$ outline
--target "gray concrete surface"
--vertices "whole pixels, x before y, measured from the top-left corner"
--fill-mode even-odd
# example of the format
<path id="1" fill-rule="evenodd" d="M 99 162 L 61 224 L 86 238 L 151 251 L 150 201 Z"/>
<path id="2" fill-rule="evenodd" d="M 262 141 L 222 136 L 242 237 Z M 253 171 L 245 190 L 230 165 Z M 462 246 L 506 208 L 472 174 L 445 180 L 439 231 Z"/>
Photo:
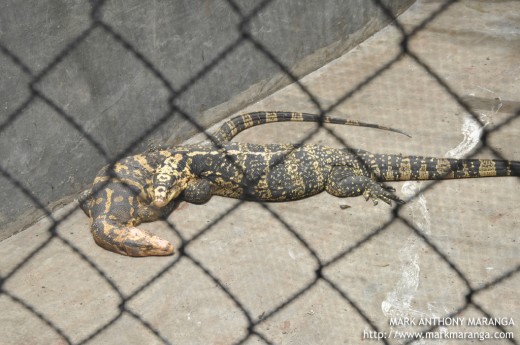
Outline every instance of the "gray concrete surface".
<path id="1" fill-rule="evenodd" d="M 61 220 L 53 238 L 49 232 L 52 223 L 49 218 L 0 243 L 0 276 L 5 279 L 0 297 L 0 342 L 4 344 L 55 344 L 78 343 L 93 334 L 87 344 L 233 344 L 244 338 L 252 321 L 254 333 L 243 344 L 343 344 L 382 343 L 364 336 L 363 331 L 373 329 L 368 322 L 384 333 L 427 328 L 390 326 L 390 317 L 440 318 L 465 306 L 469 286 L 476 289 L 492 282 L 520 265 L 519 245 L 520 225 L 520 181 L 516 178 L 445 181 L 425 191 L 399 211 L 399 218 L 378 232 L 393 217 L 391 208 L 386 205 L 373 206 L 362 198 L 338 199 L 325 194 L 297 202 L 262 205 L 216 197 L 203 206 L 183 204 L 167 219 L 178 231 L 172 231 L 163 221 L 142 225 L 178 245 L 189 240 L 184 254 L 166 258 L 128 258 L 108 252 L 95 245 L 88 231 L 88 219 L 73 203 L 55 213 L 54 219 Z M 410 41 L 410 49 L 443 78 L 448 85 L 471 104 L 489 130 L 519 110 L 520 1 L 462 1 L 450 7 Z M 397 127 L 412 133 L 413 139 L 374 130 L 334 126 L 329 128 L 350 145 L 372 151 L 441 156 L 462 154 L 473 148 L 478 128 L 444 89 L 412 59 L 406 56 L 335 109 L 335 114 Z M 400 35 L 396 27 L 388 27 L 340 58 L 304 78 L 303 83 L 325 106 L 333 103 L 398 54 Z M 484 311 L 494 317 L 513 318 L 515 325 L 503 327 L 518 339 L 520 319 L 519 303 L 520 279 L 518 272 L 472 297 L 482 310 L 470 305 L 457 317 L 482 318 Z M 255 128 L 237 137 L 237 141 L 261 142 L 293 142 L 301 139 L 315 127 L 302 124 L 276 124 Z M 294 84 L 243 110 L 281 109 L 316 111 L 306 95 Z M 491 135 L 486 143 L 505 157 L 520 160 L 519 122 L 517 118 Z M 439 1 L 418 1 L 398 19 L 410 31 L 443 3 Z M 463 339 L 425 340 L 417 344 L 507 344 L 500 340 L 475 341 L 467 336 Z M 428 187 L 429 183 L 393 183 L 402 198 Z M 446 331 L 496 332 L 496 328 L 469 326 L 445 327 Z M 449 260 L 450 264 L 405 225 L 403 219 L 412 224 Z M 322 129 L 311 142 L 337 146 L 341 145 Z M 483 150 L 477 157 L 493 157 L 491 150 Z M 390 338 L 388 344 L 401 344 L 405 340 Z M 315 271 L 322 264 L 322 278 L 317 279 Z M 123 299 L 128 300 L 121 313 L 118 306 Z M 225 213 L 208 231 L 201 231 Z M 146 325 L 167 340 L 162 342 Z M 88 264 L 77 251 L 89 258 Z M 74 245 L 74 251 L 64 241 Z"/>
<path id="2" fill-rule="evenodd" d="M 0 45 L 27 67 L 25 71 L 4 53 L 0 54 L 0 124 L 9 123 L 0 134 L 0 158 L 2 169 L 15 178 L 45 206 L 51 209 L 68 201 L 89 184 L 93 175 L 112 158 L 116 157 L 151 128 L 157 128 L 135 148 L 140 152 L 150 143 L 179 143 L 196 133 L 196 128 L 177 114 L 160 126 L 160 119 L 167 115 L 170 93 L 165 85 L 104 27 L 93 25 L 90 16 L 91 10 L 88 1 L 9 1 L 0 3 Z M 198 121 L 203 128 L 291 83 L 278 67 L 246 40 L 242 40 L 238 29 L 241 19 L 225 1 L 132 1 L 106 1 L 100 12 L 103 20 L 151 63 L 176 90 L 175 104 Z M 250 23 L 251 35 L 297 76 L 303 76 L 344 53 L 391 21 L 368 0 L 321 1 L 274 1 L 260 10 Z M 45 213 L 2 174 L 0 178 L 1 199 L 9 197 L 11 202 L 0 205 L 0 240 L 5 238 L 31 224 Z M 8 120 L 31 96 L 29 85 L 33 76 L 37 79 L 33 88 L 49 98 L 85 132 L 80 133 L 48 104 L 37 97 L 25 107 L 16 120 Z M 384 1 L 396 15 L 407 8 L 414 0 L 390 0 Z M 240 1 L 239 8 L 245 17 L 260 3 L 251 1 Z M 82 41 L 78 40 L 89 28 L 93 28 Z M 71 50 L 65 48 L 75 42 Z M 57 55 L 61 60 L 54 64 Z"/>

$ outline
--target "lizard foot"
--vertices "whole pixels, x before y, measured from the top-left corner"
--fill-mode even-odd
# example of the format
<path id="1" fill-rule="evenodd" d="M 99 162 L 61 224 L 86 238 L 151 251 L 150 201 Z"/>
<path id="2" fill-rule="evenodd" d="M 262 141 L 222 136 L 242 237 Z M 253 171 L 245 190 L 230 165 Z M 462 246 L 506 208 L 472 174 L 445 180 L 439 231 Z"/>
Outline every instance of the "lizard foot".
<path id="1" fill-rule="evenodd" d="M 394 193 L 396 189 L 390 186 L 387 186 L 373 182 L 367 187 L 363 193 L 366 201 L 372 199 L 374 205 L 377 205 L 379 200 L 381 200 L 390 205 L 392 200 L 400 204 L 406 203 L 396 195 Z"/>

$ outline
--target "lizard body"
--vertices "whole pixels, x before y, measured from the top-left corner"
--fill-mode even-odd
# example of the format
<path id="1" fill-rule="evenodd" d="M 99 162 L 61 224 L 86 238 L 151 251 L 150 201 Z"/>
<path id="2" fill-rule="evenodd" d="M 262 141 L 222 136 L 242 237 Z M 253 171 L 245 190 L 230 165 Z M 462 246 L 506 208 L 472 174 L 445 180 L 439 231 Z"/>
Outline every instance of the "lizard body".
<path id="1" fill-rule="evenodd" d="M 159 168 L 154 179 L 154 205 L 161 208 L 182 193 L 184 200 L 194 203 L 202 203 L 208 201 L 212 195 L 217 195 L 235 198 L 268 201 L 289 201 L 308 197 L 324 191 L 338 197 L 350 197 L 362 195 L 367 199 L 372 199 L 376 205 L 379 199 L 390 204 L 391 200 L 402 202 L 393 192 L 393 188 L 384 186 L 379 182 L 392 181 L 429 180 L 510 176 L 520 176 L 520 162 L 484 159 L 455 159 L 385 154 L 375 154 L 361 150 L 352 151 L 317 145 L 299 145 L 277 144 L 263 145 L 240 143 L 228 143 L 221 149 L 208 149 L 174 152 Z"/>
<path id="2" fill-rule="evenodd" d="M 256 112 L 239 115 L 224 123 L 212 137 L 215 145 L 207 145 L 197 144 L 171 148 L 165 147 L 155 149 L 145 153 L 127 157 L 110 166 L 105 166 L 97 175 L 91 188 L 83 192 L 79 197 L 80 206 L 91 220 L 91 232 L 97 244 L 113 252 L 132 256 L 169 255 L 173 253 L 173 246 L 167 241 L 137 227 L 140 223 L 156 220 L 168 214 L 174 208 L 174 203 L 160 204 L 154 205 L 154 180 L 157 170 L 168 169 L 168 165 L 163 162 L 177 159 L 184 168 L 196 168 L 193 164 L 186 165 L 187 161 L 178 158 L 192 155 L 197 152 L 204 152 L 205 158 L 198 156 L 195 160 L 198 164 L 197 169 L 204 169 L 204 163 L 207 169 L 212 169 L 219 165 L 218 159 L 223 159 L 220 153 L 216 156 L 213 152 L 221 152 L 216 148 L 225 146 L 235 135 L 248 128 L 266 123 L 279 122 L 320 122 L 369 127 L 407 134 L 397 129 L 361 122 L 303 113 L 272 111 L 274 112 Z M 179 193 L 184 191 L 187 199 L 193 202 L 204 202 L 212 192 L 207 179 L 193 178 L 193 172 L 186 172 L 186 176 L 179 175 L 180 170 L 170 172 L 182 179 L 185 177 L 191 180 L 189 186 L 181 189 Z M 224 185 L 220 187 L 221 194 L 227 193 Z"/>

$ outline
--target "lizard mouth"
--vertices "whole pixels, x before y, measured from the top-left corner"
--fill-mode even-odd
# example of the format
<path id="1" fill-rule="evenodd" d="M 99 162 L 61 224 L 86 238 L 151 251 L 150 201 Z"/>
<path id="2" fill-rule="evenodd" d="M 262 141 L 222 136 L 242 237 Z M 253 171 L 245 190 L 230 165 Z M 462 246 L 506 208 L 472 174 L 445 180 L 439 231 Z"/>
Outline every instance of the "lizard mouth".
<path id="1" fill-rule="evenodd" d="M 153 201 L 153 205 L 160 208 L 164 207 L 168 203 L 165 199 L 161 198 L 157 198 Z"/>
<path id="2" fill-rule="evenodd" d="M 182 190 L 177 188 L 171 188 L 168 192 L 164 193 L 165 192 L 156 192 L 152 204 L 156 207 L 161 208 L 165 206 L 170 202 L 175 199 L 181 194 Z"/>

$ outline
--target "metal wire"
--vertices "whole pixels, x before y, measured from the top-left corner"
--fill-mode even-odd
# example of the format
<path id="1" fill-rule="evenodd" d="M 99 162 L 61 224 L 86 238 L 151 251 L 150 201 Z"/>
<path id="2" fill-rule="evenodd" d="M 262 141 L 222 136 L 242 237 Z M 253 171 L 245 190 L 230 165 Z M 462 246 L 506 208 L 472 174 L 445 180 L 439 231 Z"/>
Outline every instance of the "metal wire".
<path id="1" fill-rule="evenodd" d="M 479 117 L 458 93 L 450 87 L 439 74 L 418 55 L 408 48 L 408 42 L 416 35 L 457 1 L 446 1 L 424 21 L 410 30 L 405 29 L 382 0 L 372 0 L 394 23 L 401 36 L 401 49 L 396 56 L 376 70 L 329 107 L 324 108 L 317 98 L 281 60 L 255 37 L 248 29 L 251 21 L 256 18 L 259 12 L 270 5 L 274 0 L 260 1 L 256 7 L 246 14 L 234 0 L 227 0 L 230 9 L 241 18 L 237 28 L 240 35 L 189 79 L 185 84 L 176 88 L 160 70 L 141 52 L 121 34 L 102 18 L 104 1 L 91 1 L 90 25 L 74 39 L 46 66 L 38 72 L 33 70 L 18 56 L 0 42 L 0 53 L 12 61 L 30 80 L 28 86 L 30 93 L 20 106 L 7 116 L 4 122 L 0 124 L 0 134 L 19 118 L 24 116 L 29 106 L 41 100 L 85 138 L 89 145 L 111 164 L 128 155 L 163 124 L 174 116 L 180 116 L 202 132 L 204 128 L 195 118 L 175 104 L 176 100 L 216 67 L 224 59 L 246 43 L 252 44 L 258 52 L 274 63 L 309 99 L 324 114 L 329 113 L 348 100 L 379 77 L 404 57 L 409 57 L 428 74 L 469 114 L 479 121 Z M 40 320 L 68 344 L 86 344 L 110 328 L 124 316 L 132 318 L 155 336 L 159 342 L 166 344 L 177 344 L 177 339 L 169 339 L 137 313 L 128 307 L 129 303 L 156 281 L 183 261 L 187 260 L 200 269 L 223 293 L 248 322 L 243 337 L 232 344 L 242 344 L 256 337 L 266 344 L 275 344 L 260 328 L 262 324 L 299 300 L 306 298 L 306 294 L 319 283 L 324 283 L 344 299 L 363 320 L 376 332 L 381 331 L 363 308 L 346 290 L 322 273 L 327 268 L 351 255 L 365 244 L 384 233 L 396 222 L 404 223 L 419 240 L 437 255 L 438 260 L 447 264 L 465 286 L 465 305 L 445 317 L 456 315 L 473 307 L 484 315 L 493 316 L 493 311 L 487 310 L 475 300 L 476 296 L 519 274 L 520 266 L 511 267 L 502 275 L 479 286 L 472 285 L 465 273 L 450 257 L 423 232 L 401 215 L 401 206 L 395 206 L 391 219 L 331 259 L 323 261 L 307 241 L 268 204 L 259 203 L 308 253 L 316 266 L 313 279 L 278 305 L 264 313 L 261 318 L 255 318 L 226 285 L 206 267 L 204 263 L 186 249 L 226 218 L 231 216 L 242 205 L 240 201 L 209 223 L 197 233 L 189 238 L 184 238 L 172 222 L 165 221 L 182 241 L 176 259 L 129 295 L 125 294 L 113 279 L 76 245 L 56 231 L 57 227 L 74 213 L 74 208 L 57 219 L 45 204 L 31 193 L 30 189 L 0 165 L 0 174 L 28 198 L 35 207 L 43 211 L 52 223 L 48 228 L 49 237 L 25 257 L 12 269 L 0 277 L 0 293 Z M 55 101 L 38 88 L 39 84 L 52 72 L 90 36 L 97 30 L 112 37 L 114 41 L 131 54 L 160 82 L 169 95 L 168 108 L 159 120 L 136 138 L 115 157 L 111 157 L 101 144 Z M 119 298 L 119 309 L 116 315 L 81 340 L 75 342 L 67 331 L 55 324 L 35 306 L 3 288 L 7 282 L 30 262 L 45 248 L 57 240 L 67 246 L 106 282 Z M 504 159 L 499 152 L 486 145 L 486 139 L 491 133 L 508 124 L 520 116 L 520 111 L 493 128 L 485 131 L 483 138 L 484 144 L 475 154 L 486 148 L 498 157 Z M 346 143 L 333 132 L 324 127 L 328 134 L 347 147 Z M 300 142 L 305 143 L 321 128 L 317 129 Z M 505 332 L 504 327 L 496 326 L 498 331 Z M 425 189 L 432 188 L 437 182 L 433 182 Z M 407 343 L 414 343 L 418 339 L 409 339 Z M 379 339 L 387 345 L 388 339 Z M 508 339 L 511 343 L 516 344 L 515 339 Z M 437 328 L 433 327 L 423 333 Z"/>

